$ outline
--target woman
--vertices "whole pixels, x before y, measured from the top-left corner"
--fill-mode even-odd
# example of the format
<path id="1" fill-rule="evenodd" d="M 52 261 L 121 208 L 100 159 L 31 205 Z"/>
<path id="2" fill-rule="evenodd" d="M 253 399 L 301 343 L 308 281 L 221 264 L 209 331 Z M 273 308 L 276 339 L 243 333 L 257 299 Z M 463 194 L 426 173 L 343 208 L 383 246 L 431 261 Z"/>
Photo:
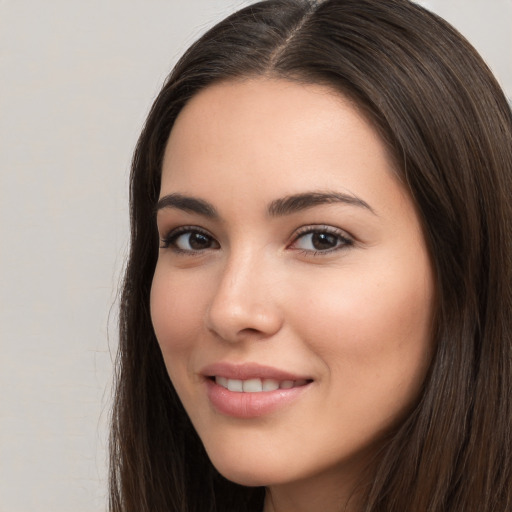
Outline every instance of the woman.
<path id="1" fill-rule="evenodd" d="M 321 2 L 270 0 L 244 9 L 218 24 L 189 49 L 171 74 L 153 106 L 135 152 L 131 184 L 132 243 L 121 307 L 121 342 L 111 450 L 111 510 L 120 511 L 439 511 L 504 511 L 512 509 L 512 373 L 511 262 L 512 116 L 505 98 L 488 69 L 468 43 L 440 18 L 405 0 L 329 0 Z"/>

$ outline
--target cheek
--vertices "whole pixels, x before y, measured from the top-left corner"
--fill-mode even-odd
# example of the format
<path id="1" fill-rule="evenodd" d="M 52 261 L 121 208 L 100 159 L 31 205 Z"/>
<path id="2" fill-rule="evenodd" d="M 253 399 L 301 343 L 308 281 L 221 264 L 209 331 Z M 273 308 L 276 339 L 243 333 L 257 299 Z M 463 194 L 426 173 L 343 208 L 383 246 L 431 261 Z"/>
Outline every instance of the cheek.
<path id="1" fill-rule="evenodd" d="M 168 374 L 185 408 L 188 404 L 193 403 L 195 375 L 191 367 L 196 346 L 201 337 L 201 332 L 203 309 L 201 305 L 204 299 L 204 287 L 197 286 L 197 280 L 192 274 L 173 272 L 166 268 L 165 264 L 157 264 L 151 289 L 150 302 L 151 315 L 154 331 L 160 347 Z"/>
<path id="2" fill-rule="evenodd" d="M 302 292 L 296 289 L 297 298 L 307 296 L 306 304 L 296 304 L 291 308 L 301 312 L 296 320 L 302 323 L 302 329 L 310 333 L 309 338 L 322 344 L 322 340 L 337 338 L 343 339 L 345 348 L 364 352 L 370 348 L 377 349 L 388 347 L 390 339 L 395 346 L 429 338 L 432 313 L 432 288 L 430 276 L 425 273 L 416 275 L 392 269 L 373 274 L 366 272 L 362 274 L 350 269 L 337 274 L 333 273 L 306 283 Z M 336 343 L 325 343 L 325 348 L 339 349 L 340 345 Z"/>
<path id="3" fill-rule="evenodd" d="M 295 316 L 297 331 L 303 332 L 313 352 L 321 357 L 332 384 L 333 400 L 341 404 L 350 402 L 354 407 L 354 417 L 371 415 L 373 411 L 380 410 L 384 419 L 388 413 L 382 410 L 384 403 L 389 410 L 389 418 L 398 415 L 416 398 L 430 364 L 432 349 L 432 335 L 431 331 L 433 298 L 433 287 L 428 265 L 407 273 L 398 265 L 386 268 L 374 267 L 379 271 L 359 273 L 354 267 L 332 279 L 317 279 L 310 291 L 306 307 L 299 308 L 302 314 Z"/>
<path id="4" fill-rule="evenodd" d="M 165 360 L 171 379 L 175 366 L 179 366 L 184 360 L 179 357 L 186 355 L 193 347 L 193 340 L 198 339 L 198 331 L 201 325 L 203 295 L 196 292 L 202 288 L 197 286 L 192 275 L 180 275 L 166 270 L 164 265 L 157 266 L 152 284 L 150 299 L 151 315 L 154 330 Z"/>

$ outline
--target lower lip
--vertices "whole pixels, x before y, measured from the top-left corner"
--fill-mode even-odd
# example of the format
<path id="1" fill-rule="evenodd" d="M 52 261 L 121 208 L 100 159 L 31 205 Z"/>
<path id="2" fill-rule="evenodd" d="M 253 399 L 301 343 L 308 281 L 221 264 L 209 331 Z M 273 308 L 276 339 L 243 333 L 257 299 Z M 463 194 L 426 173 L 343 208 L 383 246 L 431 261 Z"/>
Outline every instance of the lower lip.
<path id="1" fill-rule="evenodd" d="M 288 389 L 280 389 L 273 391 L 248 393 L 242 392 L 233 392 L 217 384 L 211 379 L 206 380 L 208 398 L 216 410 L 222 414 L 238 418 L 245 419 L 255 418 L 270 414 L 286 406 L 298 398 L 311 385 L 309 384 Z"/>

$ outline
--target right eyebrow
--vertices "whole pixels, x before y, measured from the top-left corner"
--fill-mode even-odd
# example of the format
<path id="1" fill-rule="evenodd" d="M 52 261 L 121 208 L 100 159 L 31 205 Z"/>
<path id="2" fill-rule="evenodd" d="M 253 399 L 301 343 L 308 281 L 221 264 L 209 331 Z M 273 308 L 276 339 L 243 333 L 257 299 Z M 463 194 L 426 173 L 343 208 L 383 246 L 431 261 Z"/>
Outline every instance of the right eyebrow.
<path id="1" fill-rule="evenodd" d="M 159 199 L 155 208 L 155 213 L 165 208 L 177 209 L 198 214 L 206 217 L 215 219 L 219 218 L 218 213 L 213 205 L 204 200 L 176 193 L 172 193 L 164 196 Z"/>

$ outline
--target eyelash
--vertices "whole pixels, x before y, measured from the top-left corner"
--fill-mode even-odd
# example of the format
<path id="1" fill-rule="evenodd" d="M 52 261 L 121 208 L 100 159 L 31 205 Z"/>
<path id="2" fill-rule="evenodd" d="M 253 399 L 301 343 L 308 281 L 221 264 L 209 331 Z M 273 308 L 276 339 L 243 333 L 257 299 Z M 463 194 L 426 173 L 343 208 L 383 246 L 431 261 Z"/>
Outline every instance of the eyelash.
<path id="1" fill-rule="evenodd" d="M 289 249 L 302 238 L 310 234 L 318 234 L 320 235 L 325 234 L 333 236 L 337 238 L 338 245 L 328 249 L 322 250 L 294 249 L 307 256 L 322 256 L 341 250 L 346 249 L 354 244 L 354 240 L 345 232 L 337 228 L 331 226 L 319 225 L 313 226 L 306 226 L 298 230 L 292 242 L 288 247 Z"/>
<path id="2" fill-rule="evenodd" d="M 306 256 L 321 256 L 341 250 L 346 249 L 354 244 L 354 240 L 348 236 L 346 232 L 334 227 L 321 225 L 305 226 L 299 229 L 295 235 L 293 240 L 287 247 L 287 249 L 295 250 Z M 188 255 L 198 255 L 212 248 L 200 249 L 182 249 L 177 247 L 176 243 L 179 237 L 185 234 L 199 234 L 204 236 L 219 246 L 218 243 L 212 235 L 205 230 L 196 226 L 182 226 L 173 230 L 161 240 L 160 249 L 170 249 L 176 253 Z M 297 243 L 300 239 L 310 234 L 329 235 L 336 237 L 338 245 L 334 247 L 323 250 L 316 250 L 293 248 L 293 245 Z"/>
<path id="3" fill-rule="evenodd" d="M 177 253 L 185 254 L 190 255 L 203 253 L 202 252 L 207 249 L 199 250 L 188 250 L 182 249 L 176 246 L 176 242 L 179 237 L 184 234 L 193 234 L 193 233 L 202 235 L 214 241 L 215 241 L 214 237 L 210 235 L 207 231 L 200 228 L 196 226 L 181 226 L 181 227 L 174 229 L 163 238 L 162 237 L 160 248 L 163 249 L 170 249 Z"/>

